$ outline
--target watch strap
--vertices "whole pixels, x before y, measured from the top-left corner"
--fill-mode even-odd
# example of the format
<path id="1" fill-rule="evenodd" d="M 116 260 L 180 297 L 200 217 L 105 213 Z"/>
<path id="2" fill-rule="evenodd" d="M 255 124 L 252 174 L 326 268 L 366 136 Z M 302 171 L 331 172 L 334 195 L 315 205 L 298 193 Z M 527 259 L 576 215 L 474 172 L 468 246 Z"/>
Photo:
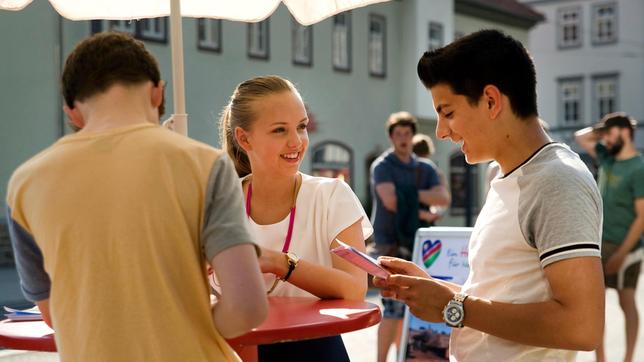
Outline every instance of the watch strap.
<path id="1" fill-rule="evenodd" d="M 286 282 L 289 279 L 297 264 L 297 261 L 293 260 L 288 254 L 284 254 L 287 262 L 288 268 L 288 270 L 284 277 L 283 279 L 282 277 L 282 281 Z"/>
<path id="2" fill-rule="evenodd" d="M 463 304 L 464 302 L 468 297 L 468 295 L 463 293 L 458 293 L 454 295 L 453 300 L 458 303 Z"/>

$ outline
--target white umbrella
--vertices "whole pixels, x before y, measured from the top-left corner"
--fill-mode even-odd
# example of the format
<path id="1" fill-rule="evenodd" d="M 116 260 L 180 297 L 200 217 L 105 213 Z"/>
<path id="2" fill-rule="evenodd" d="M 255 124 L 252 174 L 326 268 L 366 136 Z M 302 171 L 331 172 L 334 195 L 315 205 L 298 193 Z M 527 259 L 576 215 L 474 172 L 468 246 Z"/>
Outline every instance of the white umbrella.
<path id="1" fill-rule="evenodd" d="M 167 126 L 187 136 L 187 115 L 185 109 L 185 102 L 181 16 L 200 18 L 216 18 L 236 21 L 255 22 L 263 20 L 272 14 L 282 1 L 301 25 L 310 25 L 340 12 L 389 0 L 135 0 L 49 0 L 53 7 L 64 17 L 71 20 L 90 20 L 94 19 L 125 20 L 170 16 L 173 90 L 174 98 L 174 113 Z M 0 0 L 0 9 L 18 11 L 29 5 L 33 0 Z"/>

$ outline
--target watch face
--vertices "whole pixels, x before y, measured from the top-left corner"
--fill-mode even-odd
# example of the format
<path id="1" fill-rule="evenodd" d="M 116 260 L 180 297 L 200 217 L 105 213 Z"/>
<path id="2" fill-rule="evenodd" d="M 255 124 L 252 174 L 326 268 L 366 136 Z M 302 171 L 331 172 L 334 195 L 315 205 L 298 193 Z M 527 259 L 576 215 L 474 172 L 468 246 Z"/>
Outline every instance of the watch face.
<path id="1" fill-rule="evenodd" d="M 450 324 L 456 325 L 461 323 L 463 319 L 463 311 L 461 307 L 457 305 L 451 305 L 453 306 L 448 306 L 445 310 L 444 315 L 445 321 L 449 323 Z"/>
<path id="2" fill-rule="evenodd" d="M 295 254 L 291 252 L 288 252 L 287 254 L 290 263 L 297 264 L 299 261 L 299 257 Z"/>

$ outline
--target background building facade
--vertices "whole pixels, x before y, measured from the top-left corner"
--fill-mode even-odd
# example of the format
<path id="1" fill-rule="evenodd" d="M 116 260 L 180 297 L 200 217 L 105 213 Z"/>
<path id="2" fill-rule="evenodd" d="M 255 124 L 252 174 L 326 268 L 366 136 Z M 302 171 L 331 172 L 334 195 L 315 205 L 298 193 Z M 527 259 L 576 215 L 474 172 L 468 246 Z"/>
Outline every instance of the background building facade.
<path id="1" fill-rule="evenodd" d="M 644 24 L 641 20 L 644 15 L 644 3 L 640 0 L 524 0 L 525 4 L 530 5 L 545 16 L 545 21 L 540 23 L 530 32 L 529 43 L 537 68 L 540 116 L 550 124 L 553 137 L 572 146 L 576 151 L 582 152 L 574 143 L 573 132 L 585 126 L 595 124 L 604 114 L 623 110 L 640 121 L 644 115 L 644 103 L 642 97 L 644 90 Z M 644 146 L 643 123 L 639 121 L 636 143 L 641 150 Z M 589 162 L 588 155 L 581 155 Z"/>
<path id="2" fill-rule="evenodd" d="M 369 168 L 370 162 L 390 145 L 383 124 L 390 113 L 406 109 L 421 120 L 421 131 L 434 137 L 436 116 L 430 96 L 417 78 L 416 67 L 420 55 L 428 49 L 443 46 L 459 36 L 484 28 L 499 28 L 523 41 L 528 40 L 528 31 L 540 17 L 515 1 L 468 0 L 401 0 L 378 4 L 340 14 L 308 27 L 298 25 L 283 5 L 265 21 L 252 24 L 210 19 L 183 18 L 186 107 L 189 118 L 189 136 L 218 147 L 218 118 L 233 89 L 239 82 L 258 75 L 277 74 L 292 80 L 300 90 L 311 118 L 310 147 L 302 168 L 304 172 L 333 177 L 342 177 L 348 182 L 370 213 Z M 172 113 L 172 86 L 168 19 L 161 18 L 136 21 L 71 21 L 61 18 L 47 1 L 39 1 L 18 12 L 0 11 L 0 108 L 2 112 L 0 126 L 0 194 L 4 200 L 8 180 L 16 167 L 69 131 L 62 109 L 59 80 L 63 61 L 77 43 L 94 32 L 112 29 L 129 32 L 143 41 L 160 62 L 162 76 L 168 83 L 165 93 L 167 116 Z M 455 195 L 455 203 L 440 224 L 462 226 L 465 222 L 465 180 L 467 171 L 474 177 L 471 200 L 474 217 L 485 196 L 484 174 L 485 166 L 475 166 L 467 170 L 457 146 L 439 140 L 434 159 L 447 177 Z M 4 207 L 0 214 L 0 265 L 11 264 L 11 255 L 5 232 Z"/>

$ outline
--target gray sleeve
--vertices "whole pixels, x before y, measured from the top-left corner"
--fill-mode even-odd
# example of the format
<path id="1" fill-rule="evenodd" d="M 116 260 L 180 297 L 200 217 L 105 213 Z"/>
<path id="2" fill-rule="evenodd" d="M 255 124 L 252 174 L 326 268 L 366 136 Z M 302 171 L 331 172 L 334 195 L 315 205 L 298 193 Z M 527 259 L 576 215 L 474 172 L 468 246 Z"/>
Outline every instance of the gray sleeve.
<path id="1" fill-rule="evenodd" d="M 227 155 L 221 155 L 214 163 L 209 178 L 206 194 L 204 220 L 201 240 L 204 254 L 209 262 L 220 252 L 230 247 L 242 244 L 255 244 L 248 228 L 244 206 L 240 181 L 232 163 Z M 259 248 L 255 245 L 256 249 L 259 255 Z"/>
<path id="2" fill-rule="evenodd" d="M 22 292 L 26 299 L 33 302 L 44 300 L 49 298 L 51 285 L 50 279 L 44 268 L 44 259 L 40 249 L 36 243 L 32 235 L 12 218 L 11 208 L 7 207 L 6 214 L 8 228 L 15 259 L 16 267 L 20 280 L 20 284 Z"/>
<path id="3" fill-rule="evenodd" d="M 519 182 L 520 191 L 518 216 L 522 233 L 529 244 L 537 249 L 542 267 L 546 266 L 554 262 L 570 258 L 585 256 L 591 256 L 600 257 L 600 243 L 602 223 L 602 203 L 597 187 L 587 170 L 580 170 L 577 166 L 564 163 L 550 168 L 545 172 L 541 172 L 524 177 L 524 181 Z"/>

